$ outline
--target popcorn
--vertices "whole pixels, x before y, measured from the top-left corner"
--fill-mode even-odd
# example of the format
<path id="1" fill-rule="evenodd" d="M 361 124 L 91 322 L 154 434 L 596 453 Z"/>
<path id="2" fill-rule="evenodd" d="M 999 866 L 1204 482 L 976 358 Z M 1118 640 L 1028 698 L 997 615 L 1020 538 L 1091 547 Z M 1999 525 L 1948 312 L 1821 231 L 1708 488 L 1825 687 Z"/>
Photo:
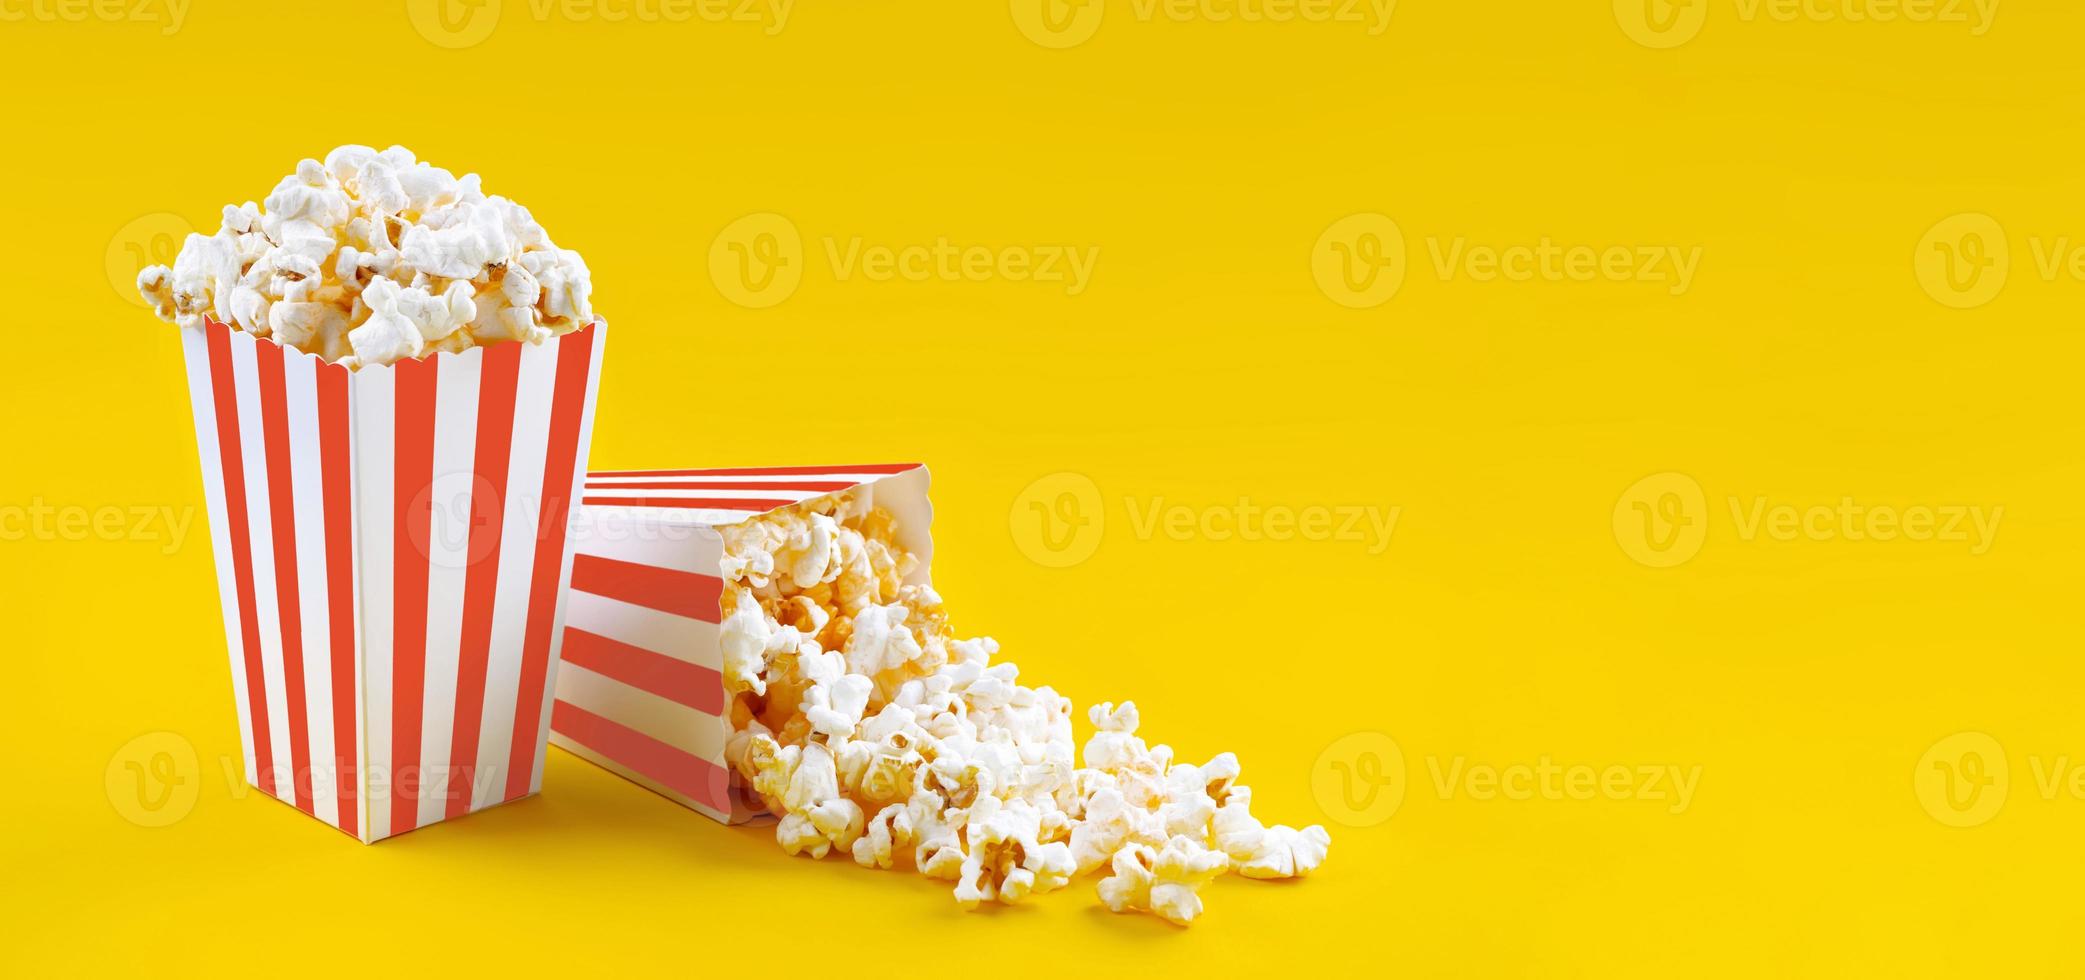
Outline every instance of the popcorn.
<path id="1" fill-rule="evenodd" d="M 1329 849 L 1330 837 L 1322 826 L 1314 825 L 1300 831 L 1284 825 L 1277 825 L 1267 830 L 1258 853 L 1240 866 L 1240 873 L 1249 878 L 1268 879 L 1306 876 L 1323 862 Z"/>
<path id="2" fill-rule="evenodd" d="M 337 147 L 323 161 L 304 159 L 261 202 L 225 207 L 215 235 L 189 234 L 172 267 L 153 266 L 140 271 L 136 286 L 159 317 L 190 328 L 209 318 L 353 368 L 504 341 L 542 342 L 593 323 L 590 273 L 579 253 L 558 248 L 526 209 L 504 198 L 482 194 L 476 174 L 461 176 L 416 160 L 410 150 Z"/>
<path id="3" fill-rule="evenodd" d="M 1264 879 L 1306 876 L 1323 862 L 1330 842 L 1329 834 L 1320 826 L 1313 825 L 1300 831 L 1284 825 L 1265 828 L 1250 813 L 1250 789 L 1236 786 L 1212 821 L 1215 842 L 1238 866 L 1239 872 L 1247 877 Z"/>
<path id="4" fill-rule="evenodd" d="M 819 498 L 719 529 L 724 539 L 721 644 L 731 727 L 725 757 L 764 807 L 779 817 L 775 836 L 787 853 L 823 857 L 838 849 L 864 867 L 891 869 L 908 864 L 930 878 L 953 882 L 953 898 L 965 908 L 1018 902 L 1105 869 L 1100 899 L 1114 911 L 1147 911 L 1184 926 L 1202 913 L 1201 887 L 1230 869 L 1255 878 L 1302 877 L 1323 863 L 1330 840 L 1323 828 L 1264 827 L 1252 815 L 1236 755 L 1224 752 L 1199 765 L 1175 762 L 1172 747 L 1146 743 L 1134 703 L 1100 703 L 1087 712 L 1095 730 L 1081 749 L 1074 741 L 1071 701 L 1050 688 L 1025 686 L 1014 663 L 994 662 L 999 646 L 989 638 L 957 639 L 935 591 L 903 581 L 918 562 L 897 543 L 893 519 L 856 491 Z M 504 275 L 540 275 L 534 268 L 509 266 Z"/>
<path id="5" fill-rule="evenodd" d="M 1197 892 L 1225 870 L 1230 860 L 1223 853 L 1208 850 L 1186 836 L 1175 836 L 1158 849 L 1139 843 L 1117 853 L 1112 862 L 1112 875 L 1101 882 L 1098 891 L 1103 903 L 1112 911 L 1146 910 L 1182 926 L 1199 916 L 1204 906 Z"/>

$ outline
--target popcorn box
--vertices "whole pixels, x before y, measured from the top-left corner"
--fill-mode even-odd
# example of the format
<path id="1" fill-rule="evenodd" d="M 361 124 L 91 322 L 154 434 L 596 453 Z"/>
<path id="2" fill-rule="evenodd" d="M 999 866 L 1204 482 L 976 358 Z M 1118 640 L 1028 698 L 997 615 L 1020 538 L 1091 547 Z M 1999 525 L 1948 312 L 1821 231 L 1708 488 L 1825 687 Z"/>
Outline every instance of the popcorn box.
<path id="1" fill-rule="evenodd" d="M 589 445 L 605 326 L 599 323 L 541 344 L 503 343 L 355 371 L 218 323 L 181 330 L 248 783 L 366 843 L 534 793 L 540 787 L 548 711 L 572 561 L 568 528 Z"/>
<path id="2" fill-rule="evenodd" d="M 700 812 L 727 823 L 743 822 L 759 811 L 724 758 L 729 729 L 720 644 L 723 543 L 717 529 L 804 500 L 865 486 L 873 504 L 891 511 L 898 523 L 900 543 L 920 559 L 908 582 L 926 585 L 931 556 L 928 470 L 920 464 L 885 465 L 595 472 L 586 476 L 582 505 L 574 525 L 575 550 L 568 615 L 551 719 L 551 743 Z"/>

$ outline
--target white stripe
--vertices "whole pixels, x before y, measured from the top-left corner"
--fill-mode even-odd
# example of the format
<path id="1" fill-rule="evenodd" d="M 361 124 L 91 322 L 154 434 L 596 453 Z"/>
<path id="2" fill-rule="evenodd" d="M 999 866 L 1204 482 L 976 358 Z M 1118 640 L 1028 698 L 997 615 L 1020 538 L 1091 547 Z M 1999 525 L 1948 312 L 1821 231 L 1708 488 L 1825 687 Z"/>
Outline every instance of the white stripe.
<path id="1" fill-rule="evenodd" d="M 277 600 L 270 498 L 267 483 L 267 461 L 258 374 L 258 342 L 252 335 L 236 330 L 231 335 L 231 354 L 239 412 L 239 425 L 249 518 L 250 547 L 270 742 L 276 798 L 295 803 L 279 608 Z"/>
<path id="2" fill-rule="evenodd" d="M 674 522 L 658 512 L 582 506 L 573 530 L 575 553 L 716 577 L 722 539 L 712 527 Z"/>
<path id="3" fill-rule="evenodd" d="M 912 471 L 908 469 L 897 473 L 869 473 L 839 470 L 828 472 L 776 474 L 721 474 L 710 471 L 698 471 L 679 473 L 672 471 L 611 471 L 614 475 L 588 474 L 587 486 L 611 486 L 617 484 L 635 482 L 708 482 L 807 483 L 848 482 L 854 484 L 866 483 Z"/>
<path id="4" fill-rule="evenodd" d="M 363 840 L 373 841 L 390 835 L 390 801 L 395 774 L 391 770 L 394 569 L 393 542 L 394 513 L 395 371 L 387 366 L 357 371 L 351 378 L 351 400 L 355 426 L 355 486 L 361 617 L 364 765 L 362 769 Z"/>
<path id="5" fill-rule="evenodd" d="M 505 505 L 501 520 L 501 548 L 490 638 L 485 697 L 478 744 L 476 794 L 472 802 L 473 811 L 503 801 L 511 753 L 539 513 L 555 371 L 555 351 L 548 345 L 526 344 L 520 352 Z"/>
<path id="6" fill-rule="evenodd" d="M 432 505 L 427 546 L 429 583 L 421 751 L 422 793 L 418 803 L 419 823 L 424 826 L 444 819 L 447 792 L 464 790 L 449 780 L 462 774 L 450 772 L 464 599 L 468 569 L 474 475 L 475 434 L 483 349 L 474 349 L 463 354 L 441 358 L 437 377 L 431 486 L 425 491 Z"/>
<path id="7" fill-rule="evenodd" d="M 356 834 L 365 842 L 370 841 L 368 822 L 369 816 L 367 796 L 372 758 L 368 750 L 367 691 L 365 655 L 367 638 L 362 617 L 365 609 L 360 571 L 363 563 L 361 543 L 366 535 L 360 520 L 363 508 L 359 500 L 358 472 L 360 467 L 355 450 L 359 442 L 355 411 L 356 397 L 352 373 L 347 373 L 347 396 L 344 403 L 346 439 L 348 534 L 350 560 L 349 569 L 349 587 L 353 595 L 351 605 L 354 676 L 354 743 L 348 755 L 356 787 Z"/>
<path id="8" fill-rule="evenodd" d="M 626 501 L 639 498 L 658 500 L 684 500 L 692 502 L 723 499 L 772 499 L 784 501 L 803 501 L 844 491 L 698 489 L 679 488 L 669 489 L 632 489 L 616 487 L 599 487 L 588 485 L 587 497 L 607 501 Z"/>
<path id="9" fill-rule="evenodd" d="M 324 530 L 324 502 L 320 455 L 315 368 L 320 360 L 313 355 L 291 354 L 285 364 L 285 400 L 289 442 L 303 670 L 313 816 L 338 826 L 337 766 L 334 761 L 334 749 L 328 594 Z"/>
<path id="10" fill-rule="evenodd" d="M 658 696 L 573 664 L 562 664 L 557 698 L 723 767 L 725 742 L 724 719 Z"/>
<path id="11" fill-rule="evenodd" d="M 572 589 L 567 606 L 568 621 L 571 626 L 666 656 L 718 670 L 722 668 L 718 625 Z"/>
<path id="12" fill-rule="evenodd" d="M 580 497 L 590 460 L 591 439 L 607 326 L 603 323 L 593 326 L 584 404 L 577 435 L 577 442 L 568 494 L 558 586 L 553 593 L 554 607 L 546 678 L 535 741 L 534 763 L 530 783 L 530 794 L 540 791 L 547 753 L 546 748 L 556 689 L 566 611 L 566 598 L 571 577 L 574 554 L 571 535 L 581 505 Z M 560 342 L 561 356 L 568 346 Z"/>
<path id="13" fill-rule="evenodd" d="M 218 437 L 213 385 L 205 329 L 189 327 L 180 329 L 189 384 L 212 549 L 225 630 L 246 779 L 251 784 L 256 784 L 256 762 L 243 655 L 243 643 L 224 486 L 223 460 Z"/>
<path id="14" fill-rule="evenodd" d="M 718 527 L 734 525 L 780 508 L 772 508 L 767 511 L 741 511 L 699 508 L 653 508 L 611 503 L 595 503 L 586 505 L 606 512 L 598 519 L 605 525 L 611 521 L 636 522 L 663 522 L 693 526 Z M 602 499 L 590 495 L 587 499 Z"/>
<path id="15" fill-rule="evenodd" d="M 793 476 L 724 475 L 717 476 L 663 473 L 650 475 L 587 476 L 588 489 L 619 489 L 638 484 L 759 484 L 761 489 L 740 492 L 756 494 L 770 492 L 801 491 L 830 492 L 817 490 L 808 484 L 843 483 L 857 486 L 860 481 L 845 475 L 821 476 L 817 475 Z M 770 491 L 766 488 L 775 484 L 789 484 L 778 490 Z M 695 487 L 676 487 L 670 489 L 691 489 Z"/>

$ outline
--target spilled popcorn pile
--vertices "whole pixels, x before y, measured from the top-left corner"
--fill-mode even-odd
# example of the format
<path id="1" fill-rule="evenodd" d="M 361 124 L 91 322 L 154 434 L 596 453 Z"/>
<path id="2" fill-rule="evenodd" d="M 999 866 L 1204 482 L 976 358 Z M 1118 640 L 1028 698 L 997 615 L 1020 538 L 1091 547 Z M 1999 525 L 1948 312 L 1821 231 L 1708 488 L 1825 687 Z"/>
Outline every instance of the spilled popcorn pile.
<path id="1" fill-rule="evenodd" d="M 526 209 L 502 197 L 483 195 L 475 173 L 458 178 L 396 146 L 383 151 L 349 144 L 330 152 L 323 163 L 306 158 L 262 203 L 226 206 L 216 235 L 189 234 L 172 268 L 154 265 L 139 272 L 137 287 L 162 319 L 196 327 L 206 317 L 354 368 L 507 340 L 541 341 L 592 323 L 590 273 L 578 253 L 557 248 Z"/>
<path id="2" fill-rule="evenodd" d="M 865 867 L 911 866 L 926 876 L 955 881 L 954 898 L 967 908 L 989 901 L 1013 903 L 1104 868 L 1099 897 L 1112 911 L 1144 910 L 1185 925 L 1203 911 L 1198 889 L 1229 869 L 1255 879 L 1306 876 L 1325 859 L 1330 837 L 1322 827 L 1263 826 L 1253 815 L 1236 756 L 1226 752 L 1201 765 L 1174 763 L 1170 746 L 1145 744 L 1134 705 L 1102 703 L 1088 713 L 1097 730 L 1083 747 L 1084 766 L 1075 764 L 1071 702 L 1050 688 L 1021 686 L 1014 663 L 992 663 L 993 639 L 955 639 L 940 598 L 929 587 L 903 584 L 917 559 L 895 543 L 893 519 L 858 490 L 812 500 L 721 530 L 725 541 L 722 646 L 733 733 L 726 757 L 763 804 L 780 818 L 776 837 L 788 853 L 823 857 L 837 848 Z"/>

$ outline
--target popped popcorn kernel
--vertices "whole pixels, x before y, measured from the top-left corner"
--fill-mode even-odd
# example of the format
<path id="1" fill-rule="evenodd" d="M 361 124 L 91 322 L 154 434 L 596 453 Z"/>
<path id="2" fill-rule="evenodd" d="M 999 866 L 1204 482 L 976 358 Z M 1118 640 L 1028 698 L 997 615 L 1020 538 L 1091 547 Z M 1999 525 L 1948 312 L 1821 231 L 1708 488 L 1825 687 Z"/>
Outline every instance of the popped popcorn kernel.
<path id="1" fill-rule="evenodd" d="M 1019 902 L 1101 871 L 1100 900 L 1114 911 L 1146 911 L 1183 926 L 1202 914 L 1201 887 L 1229 870 L 1254 878 L 1302 877 L 1322 865 L 1330 840 L 1323 828 L 1264 827 L 1252 815 L 1237 756 L 1224 752 L 1199 765 L 1175 762 L 1172 747 L 1145 742 L 1134 702 L 1102 702 L 1087 711 L 1094 730 L 1082 748 L 1074 740 L 1072 702 L 1051 688 L 1027 686 L 990 637 L 958 638 L 937 592 L 905 581 L 918 561 L 898 543 L 894 518 L 855 490 L 804 502 L 723 528 L 721 644 L 731 726 L 725 757 L 767 810 L 778 817 L 777 840 L 788 853 L 821 858 L 838 849 L 866 868 L 892 869 L 908 864 L 925 877 L 952 882 L 954 899 L 965 908 Z"/>
<path id="2" fill-rule="evenodd" d="M 593 323 L 591 276 L 580 254 L 557 247 L 525 208 L 501 197 L 483 195 L 476 174 L 457 175 L 422 162 L 401 146 L 383 150 L 353 145 L 338 147 L 321 160 L 304 159 L 261 202 L 226 206 L 215 235 L 189 234 L 172 267 L 150 266 L 138 275 L 137 288 L 159 318 L 191 328 L 211 319 L 357 369 L 505 340 L 538 343 Z"/>
<path id="3" fill-rule="evenodd" d="M 1175 836 L 1158 849 L 1139 843 L 1117 853 L 1111 864 L 1112 874 L 1101 882 L 1097 890 L 1104 904 L 1113 912 L 1148 911 L 1178 925 L 1187 925 L 1200 915 L 1204 908 L 1198 893 L 1202 887 L 1225 871 L 1230 861 L 1224 853 L 1209 850 L 1186 836 Z"/>

